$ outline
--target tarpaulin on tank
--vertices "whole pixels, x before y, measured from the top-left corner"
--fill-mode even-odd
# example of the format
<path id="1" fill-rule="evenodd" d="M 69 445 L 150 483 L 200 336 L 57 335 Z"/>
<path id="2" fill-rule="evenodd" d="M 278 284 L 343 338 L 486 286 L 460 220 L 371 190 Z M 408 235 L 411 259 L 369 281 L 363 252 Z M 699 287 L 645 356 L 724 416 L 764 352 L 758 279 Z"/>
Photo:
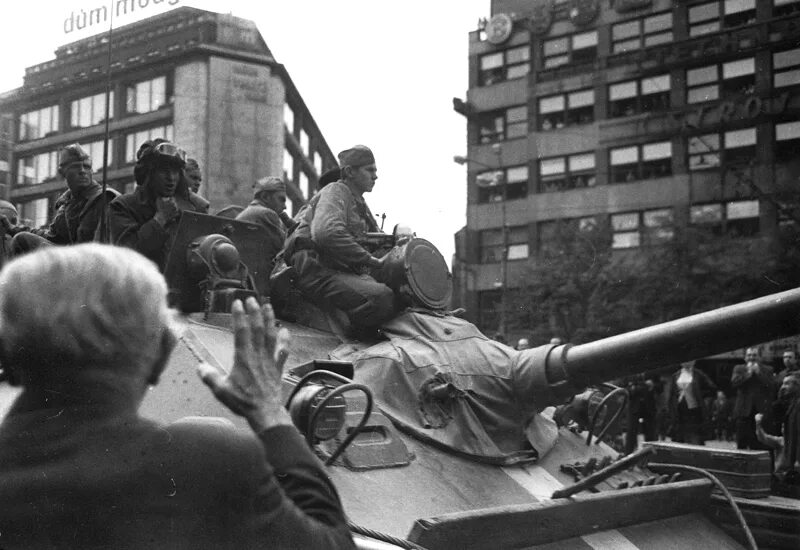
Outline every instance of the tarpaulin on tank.
<path id="1" fill-rule="evenodd" d="M 370 386 L 382 411 L 404 430 L 420 438 L 476 459 L 501 464 L 509 464 L 532 460 L 550 450 L 557 436 L 557 429 L 551 420 L 539 414 L 532 399 L 532 365 L 518 351 L 487 338 L 471 323 L 452 316 L 409 310 L 381 327 L 388 340 L 364 349 L 344 345 L 333 351 L 331 358 L 352 361 L 355 367 L 355 381 Z"/>

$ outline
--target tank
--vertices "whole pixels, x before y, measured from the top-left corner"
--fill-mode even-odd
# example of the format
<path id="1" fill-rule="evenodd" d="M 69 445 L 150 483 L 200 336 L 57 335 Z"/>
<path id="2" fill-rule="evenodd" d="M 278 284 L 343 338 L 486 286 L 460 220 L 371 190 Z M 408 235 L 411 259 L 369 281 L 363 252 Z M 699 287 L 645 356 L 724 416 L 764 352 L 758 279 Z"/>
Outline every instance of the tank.
<path id="1" fill-rule="evenodd" d="M 607 432 L 624 404 L 623 393 L 607 384 L 611 380 L 799 333 L 800 290 L 792 290 L 585 344 L 548 345 L 520 352 L 487 338 L 471 324 L 443 310 L 430 311 L 416 303 L 384 327 L 383 336 L 367 342 L 346 337 L 335 317 L 290 294 L 294 307 L 284 309 L 279 321 L 291 333 L 291 348 L 284 375 L 284 395 L 293 420 L 320 457 L 339 492 L 359 548 L 421 548 L 436 549 L 493 548 L 740 548 L 747 540 L 726 500 L 707 479 L 652 464 L 650 448 L 624 457 L 594 436 Z M 181 337 L 159 385 L 150 389 L 140 412 L 163 423 L 186 417 L 222 417 L 246 430 L 246 423 L 219 404 L 195 374 L 198 361 L 206 361 L 227 372 L 232 364 L 233 344 L 228 307 L 234 299 L 265 292 L 267 271 L 256 245 L 258 229 L 233 220 L 185 213 L 165 270 L 174 300 L 190 310 L 183 319 Z M 763 494 L 757 501 L 733 497 L 752 522 L 760 544 L 776 548 L 795 548 L 800 532 L 800 502 L 787 498 Z M 426 241 L 417 249 L 426 272 L 440 264 L 434 246 Z M 422 285 L 435 301 L 445 291 L 440 280 Z M 574 421 L 558 424 L 552 420 L 555 412 Z M 713 454 L 716 450 L 697 447 L 692 452 Z"/>

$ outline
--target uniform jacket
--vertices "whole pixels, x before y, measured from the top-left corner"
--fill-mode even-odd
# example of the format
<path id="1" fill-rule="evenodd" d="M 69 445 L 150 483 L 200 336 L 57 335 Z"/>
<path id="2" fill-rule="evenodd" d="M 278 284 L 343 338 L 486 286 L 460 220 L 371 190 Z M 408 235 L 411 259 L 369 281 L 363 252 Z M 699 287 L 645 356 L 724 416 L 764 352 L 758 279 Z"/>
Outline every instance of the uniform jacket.
<path id="1" fill-rule="evenodd" d="M 109 224 L 112 243 L 134 249 L 150 259 L 163 270 L 169 238 L 172 229 L 178 221 L 174 220 L 163 227 L 154 219 L 156 212 L 155 200 L 150 194 L 145 186 L 138 186 L 134 191 L 118 197 L 109 205 Z M 205 213 L 208 209 L 208 203 L 203 199 L 197 201 L 198 196 L 193 193 L 189 192 L 188 198 L 175 196 L 180 209 Z"/>
<path id="2" fill-rule="evenodd" d="M 251 202 L 245 209 L 236 216 L 236 219 L 256 224 L 267 229 L 269 236 L 268 240 L 265 244 L 266 254 L 273 259 L 283 247 L 286 236 L 286 230 L 278 214 L 273 210 L 265 205 L 260 201 L 256 199 Z"/>
<path id="3" fill-rule="evenodd" d="M 49 226 L 45 228 L 32 229 L 31 232 L 40 236 L 55 244 L 73 244 L 94 241 L 96 236 L 100 220 L 103 214 L 102 186 L 95 182 L 78 198 L 69 189 L 61 195 L 56 202 L 56 212 Z M 120 194 L 115 190 L 107 187 L 106 194 L 108 204 Z"/>
<path id="4" fill-rule="evenodd" d="M 12 410 L 0 427 L 0 546 L 5 550 L 39 548 L 119 548 L 219 549 L 277 548 L 330 549 L 354 547 L 335 490 L 322 467 L 293 427 L 279 426 L 255 436 L 219 419 L 184 421 L 165 426 L 128 414 L 94 410 L 84 406 L 26 411 Z"/>
<path id="5" fill-rule="evenodd" d="M 311 200 L 308 211 L 293 234 L 293 239 L 304 238 L 312 241 L 324 262 L 331 267 L 339 270 L 356 271 L 368 263 L 371 255 L 358 241 L 368 233 L 380 231 L 362 196 L 354 192 L 342 180 L 327 185 Z"/>
<path id="6" fill-rule="evenodd" d="M 756 413 L 761 413 L 771 417 L 772 404 L 776 396 L 776 388 L 774 375 L 772 367 L 761 364 L 759 373 L 754 375 L 748 374 L 746 364 L 741 364 L 734 367 L 731 380 L 731 387 L 737 391 L 732 414 L 732 418 L 747 418 Z"/>

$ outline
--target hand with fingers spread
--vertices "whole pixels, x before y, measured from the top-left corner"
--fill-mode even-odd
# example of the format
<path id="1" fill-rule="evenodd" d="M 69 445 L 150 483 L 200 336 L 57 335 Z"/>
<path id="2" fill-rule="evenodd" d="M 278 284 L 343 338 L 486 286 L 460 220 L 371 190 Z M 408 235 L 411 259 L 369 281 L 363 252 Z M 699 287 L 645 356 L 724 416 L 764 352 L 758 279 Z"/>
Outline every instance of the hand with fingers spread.
<path id="1" fill-rule="evenodd" d="M 232 310 L 235 349 L 233 366 L 227 377 L 206 362 L 198 365 L 198 372 L 203 381 L 212 391 L 217 399 L 235 413 L 245 418 L 256 433 L 280 425 L 293 425 L 290 418 L 282 403 L 281 382 L 283 366 L 288 356 L 288 333 L 285 329 L 277 330 L 273 310 L 269 304 L 261 308 L 253 297 L 247 299 L 244 305 L 238 300 L 234 302 Z"/>

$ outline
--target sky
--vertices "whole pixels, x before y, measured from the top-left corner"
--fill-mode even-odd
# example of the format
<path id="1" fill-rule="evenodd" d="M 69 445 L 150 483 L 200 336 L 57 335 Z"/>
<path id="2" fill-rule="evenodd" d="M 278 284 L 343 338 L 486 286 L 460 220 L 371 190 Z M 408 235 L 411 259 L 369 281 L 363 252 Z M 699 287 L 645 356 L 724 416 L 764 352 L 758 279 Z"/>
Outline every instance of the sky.
<path id="1" fill-rule="evenodd" d="M 390 230 L 396 222 L 409 226 L 421 237 L 435 243 L 449 264 L 454 250 L 454 233 L 466 224 L 466 168 L 453 163 L 453 156 L 466 154 L 466 119 L 452 110 L 452 97 L 465 98 L 468 85 L 468 33 L 476 28 L 480 18 L 489 16 L 490 0 L 213 0 L 136 0 L 138 8 L 115 20 L 115 28 L 183 5 L 227 13 L 254 21 L 277 61 L 284 64 L 334 153 L 360 143 L 371 147 L 375 153 L 379 179 L 373 192 L 365 197 L 374 214 L 386 214 L 385 230 Z M 4 69 L 0 75 L 0 92 L 21 86 L 25 68 L 54 58 L 56 47 L 107 30 L 107 25 L 88 26 L 80 32 L 66 23 L 72 14 L 112 5 L 110 0 L 29 0 L 14 3 L 13 16 L 0 38 Z"/>

